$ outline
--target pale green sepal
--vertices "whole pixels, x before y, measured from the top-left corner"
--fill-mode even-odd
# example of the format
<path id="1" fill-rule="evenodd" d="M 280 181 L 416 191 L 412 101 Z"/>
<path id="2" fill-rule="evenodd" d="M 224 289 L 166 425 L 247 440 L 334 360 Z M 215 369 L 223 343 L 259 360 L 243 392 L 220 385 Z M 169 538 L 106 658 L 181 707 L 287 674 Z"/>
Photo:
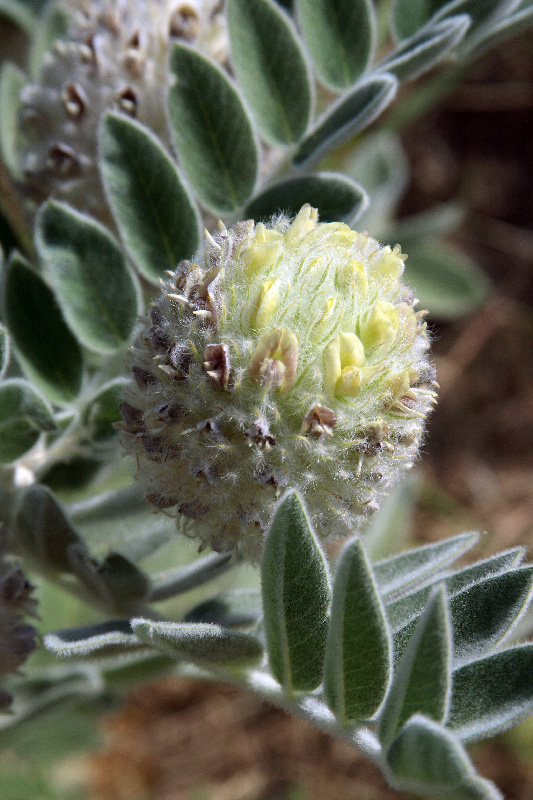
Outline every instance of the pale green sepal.
<path id="1" fill-rule="evenodd" d="M 204 623 L 185 623 L 163 622 L 148 619 L 136 618 L 131 621 L 131 626 L 136 635 L 144 642 L 153 646 L 164 654 L 205 667 L 245 668 L 255 665 L 263 658 L 263 649 L 260 641 L 248 634 L 224 628 L 219 625 Z"/>
<path id="2" fill-rule="evenodd" d="M 414 290 L 422 306 L 430 308 L 433 316 L 440 319 L 455 319 L 475 310 L 485 301 L 490 291 L 490 281 L 478 266 L 471 259 L 455 248 L 437 239 L 429 239 L 410 245 L 408 262 L 404 276 L 406 281 Z"/>
<path id="3" fill-rule="evenodd" d="M 10 353 L 10 341 L 8 333 L 5 327 L 0 324 L 0 381 L 2 380 L 7 370 Z"/>
<path id="4" fill-rule="evenodd" d="M 331 89 L 341 91 L 351 86 L 360 75 L 364 73 L 372 57 L 376 41 L 376 21 L 373 3 L 368 0 L 298 0 L 298 11 L 305 41 L 317 72 L 324 84 Z"/>
<path id="5" fill-rule="evenodd" d="M 83 372 L 83 355 L 77 340 L 66 325 L 53 292 L 43 279 L 17 251 L 13 251 L 5 269 L 2 302 L 4 318 L 8 326 L 18 359 L 26 375 L 55 403 L 65 403 L 75 399 L 81 388 Z"/>
<path id="6" fill-rule="evenodd" d="M 140 302 L 139 288 L 118 244 L 104 226 L 87 216 L 79 213 L 67 205 L 56 201 L 46 201 L 38 212 L 36 224 L 36 245 L 50 278 L 67 323 L 80 342 L 90 349 L 102 353 L 112 353 L 129 340 L 137 319 Z"/>
<path id="7" fill-rule="evenodd" d="M 185 174 L 201 203 L 215 213 L 231 212 L 243 205 L 253 193 L 258 173 L 258 147 L 251 122 L 238 92 L 225 73 L 212 61 L 188 46 L 176 43 L 171 51 L 169 67 L 174 80 L 168 95 L 168 110 L 173 138 Z"/>
<path id="8" fill-rule="evenodd" d="M 373 577 L 371 565 L 359 539 L 353 539 L 344 546 L 336 569 L 324 666 L 324 693 L 329 706 L 343 725 L 353 720 L 370 719 L 376 714 L 388 690 L 392 668 L 392 642 L 383 606 Z"/>
<path id="9" fill-rule="evenodd" d="M 24 72 L 17 66 L 10 62 L 4 62 L 0 75 L 0 118 L 2 123 L 0 129 L 0 151 L 1 157 L 10 174 L 14 178 L 20 178 L 20 169 L 18 147 L 20 140 L 18 129 L 18 116 L 21 104 L 20 97 L 20 91 L 28 81 Z"/>
<path id="10" fill-rule="evenodd" d="M 467 664 L 454 671 L 449 714 L 447 724 L 461 739 L 469 742 L 491 736 L 513 725 L 533 712 L 533 644 L 526 644 L 498 652 Z"/>
<path id="11" fill-rule="evenodd" d="M 127 382 L 126 378 L 120 377 L 112 380 L 103 385 L 88 401 L 81 414 L 82 419 L 87 428 L 88 437 L 95 443 L 104 444 L 114 439 L 116 432 L 115 424 L 123 418 L 118 408 L 123 397 L 124 389 Z"/>
<path id="12" fill-rule="evenodd" d="M 35 389 L 29 382 L 18 378 L 14 378 L 3 381 L 0 385 L 0 464 L 9 463 L 17 459 L 34 446 L 43 432 L 54 432 L 57 428 L 51 409 L 47 402 Z"/>
<path id="13" fill-rule="evenodd" d="M 313 690 L 321 683 L 328 624 L 328 609 L 331 595 L 325 558 L 313 533 L 298 493 L 291 491 L 282 499 L 274 515 L 265 539 L 261 568 L 264 623 L 271 672 L 289 695 L 298 690 Z"/>
<path id="14" fill-rule="evenodd" d="M 436 800 L 503 800 L 502 796 L 493 784 L 477 775 L 468 755 L 459 741 L 447 730 L 422 714 L 415 714 L 404 726 L 390 746 L 386 757 L 392 778 L 391 782 L 396 788 L 432 796 Z"/>
<path id="15" fill-rule="evenodd" d="M 184 617 L 184 621 L 194 623 L 200 622 L 217 624 L 227 627 L 233 627 L 250 626 L 256 624 L 262 615 L 261 591 L 253 589 L 233 589 L 219 593 L 190 609 Z"/>
<path id="16" fill-rule="evenodd" d="M 397 92 L 398 82 L 394 76 L 385 73 L 370 76 L 359 82 L 351 91 L 344 95 L 329 108 L 299 145 L 293 158 L 295 165 L 311 164 L 324 158 L 333 149 L 357 134 L 377 118 L 393 100 Z"/>
<path id="17" fill-rule="evenodd" d="M 12 527 L 14 549 L 25 557 L 32 564 L 43 571 L 71 571 L 69 552 L 73 547 L 84 549 L 83 542 L 55 496 L 47 487 L 35 483 L 21 493 Z"/>
<path id="18" fill-rule="evenodd" d="M 428 716 L 438 722 L 443 722 L 446 717 L 451 686 L 451 661 L 452 651 L 451 628 L 445 588 L 441 585 L 432 594 L 394 674 L 390 689 L 379 719 L 378 734 L 383 746 L 387 747 L 405 722 L 414 714 L 420 713 Z"/>
<path id="19" fill-rule="evenodd" d="M 269 144 L 289 145 L 299 141 L 305 132 L 310 119 L 313 99 L 310 75 L 298 37 L 287 15 L 271 0 L 227 0 L 227 17 L 233 65 L 244 95 L 262 135 Z"/>
<path id="20" fill-rule="evenodd" d="M 382 595 L 391 594 L 408 588 L 428 578 L 442 569 L 448 566 L 474 546 L 479 540 L 479 532 L 468 532 L 450 538 L 444 541 L 423 546 L 377 562 L 373 564 L 374 575 Z"/>
<path id="21" fill-rule="evenodd" d="M 388 54 L 384 60 L 377 66 L 376 71 L 385 71 L 395 75 L 401 83 L 413 80 L 436 65 L 462 41 L 471 24 L 471 18 L 466 14 L 461 14 L 425 27 L 407 40 L 403 41 L 397 49 Z"/>
<path id="22" fill-rule="evenodd" d="M 124 620 L 113 620 L 77 628 L 54 631 L 44 637 L 45 648 L 60 658 L 77 659 L 85 661 L 98 660 L 119 656 L 138 651 L 149 651 L 147 645 L 141 642 L 132 631 L 128 621 Z"/>
<path id="23" fill-rule="evenodd" d="M 245 215 L 257 221 L 268 221 L 282 211 L 290 218 L 295 217 L 305 203 L 317 208 L 321 222 L 340 222 L 353 223 L 369 204 L 368 195 L 360 185 L 342 174 L 329 172 L 318 172 L 313 174 L 298 175 L 269 186 L 249 202 L 245 210 Z"/>
<path id="24" fill-rule="evenodd" d="M 174 163 L 154 134 L 146 127 L 124 115 L 109 112 L 105 115 L 100 132 L 100 168 L 107 198 L 126 248 L 138 270 L 148 281 L 157 282 L 166 270 L 174 270 L 180 261 L 192 257 L 198 248 L 200 241 L 199 215 L 189 192 L 185 186 Z"/>

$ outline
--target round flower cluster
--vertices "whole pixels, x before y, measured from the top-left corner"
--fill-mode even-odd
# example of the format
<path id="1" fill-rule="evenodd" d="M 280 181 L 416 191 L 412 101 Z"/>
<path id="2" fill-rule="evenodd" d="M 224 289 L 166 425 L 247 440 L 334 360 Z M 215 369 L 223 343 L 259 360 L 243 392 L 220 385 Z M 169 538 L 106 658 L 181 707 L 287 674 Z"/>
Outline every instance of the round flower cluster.
<path id="1" fill-rule="evenodd" d="M 292 222 L 282 217 L 269 226 L 248 220 L 209 238 L 202 265 L 182 261 L 152 308 L 133 350 L 133 379 L 122 406 L 122 442 L 134 454 L 148 499 L 155 507 L 176 513 L 182 530 L 221 552 L 235 548 L 255 562 L 260 557 L 263 535 L 278 497 L 286 486 L 300 490 L 320 537 L 341 537 L 357 531 L 404 469 L 410 468 L 417 454 L 425 419 L 435 399 L 434 369 L 429 360 L 424 312 L 415 312 L 416 298 L 401 282 L 405 258 L 398 247 L 392 249 L 342 223 L 318 223 L 317 211 L 306 204 Z"/>
<path id="2" fill-rule="evenodd" d="M 22 141 L 21 168 L 29 196 L 39 203 L 50 195 L 69 201 L 75 206 L 108 222 L 106 206 L 97 166 L 97 133 L 102 113 L 108 109 L 117 110 L 136 118 L 151 128 L 165 144 L 170 145 L 166 112 L 166 98 L 169 82 L 167 63 L 170 46 L 175 39 L 193 43 L 208 55 L 222 62 L 227 59 L 228 47 L 224 16 L 218 0 L 59 0 L 68 20 L 66 35 L 57 40 L 43 58 L 38 82 L 26 85 L 21 94 L 20 134 Z"/>

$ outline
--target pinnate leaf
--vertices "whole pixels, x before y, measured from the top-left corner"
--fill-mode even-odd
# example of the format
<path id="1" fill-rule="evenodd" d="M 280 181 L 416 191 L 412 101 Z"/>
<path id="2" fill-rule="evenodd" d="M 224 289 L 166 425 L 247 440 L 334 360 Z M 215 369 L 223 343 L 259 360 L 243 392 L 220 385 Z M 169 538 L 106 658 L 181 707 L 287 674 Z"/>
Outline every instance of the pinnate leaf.
<path id="1" fill-rule="evenodd" d="M 320 684 L 321 680 L 328 625 L 328 608 L 330 600 L 330 592 L 326 564 L 321 550 L 315 538 L 300 499 L 296 492 L 290 492 L 283 499 L 276 510 L 265 540 L 261 569 L 264 622 L 270 667 L 273 675 L 289 694 L 296 690 L 312 690 Z"/>
<path id="2" fill-rule="evenodd" d="M 324 691 L 328 704 L 343 724 L 350 720 L 369 719 L 374 716 L 382 702 L 388 689 L 392 664 L 392 645 L 385 614 L 373 576 L 371 567 L 360 540 L 354 539 L 347 543 L 342 552 L 336 570 L 324 668 Z"/>
<path id="3" fill-rule="evenodd" d="M 297 142 L 303 136 L 310 118 L 312 103 L 312 90 L 306 62 L 296 33 L 289 19 L 272 0 L 228 0 L 227 16 L 233 64 L 244 94 L 258 127 L 266 141 L 272 144 L 288 145 Z"/>
<path id="4" fill-rule="evenodd" d="M 52 291 L 21 255 L 14 251 L 10 258 L 5 271 L 3 293 L 3 305 L 4 317 L 8 326 L 21 364 L 29 378 L 43 390 L 52 401 L 62 403 L 74 399 L 80 391 L 83 371 L 83 358 L 80 346 L 65 322 Z"/>
<path id="5" fill-rule="evenodd" d="M 105 116 L 100 133 L 100 165 L 107 196 L 122 238 L 133 261 L 143 276 L 151 281 L 156 281 L 167 270 L 174 270 L 180 261 L 193 256 L 199 245 L 199 217 L 193 201 L 183 183 L 174 163 L 158 140 L 146 127 L 126 116 L 109 112 Z"/>
<path id="6" fill-rule="evenodd" d="M 333 104 L 315 126 L 300 143 L 293 159 L 296 165 L 315 163 L 335 147 L 346 141 L 372 123 L 394 99 L 398 84 L 397 79 L 392 75 L 384 74 L 373 75 L 361 81 L 349 92 L 341 97 L 337 103 Z"/>
<path id="7" fill-rule="evenodd" d="M 305 40 L 317 72 L 325 85 L 334 90 L 342 90 L 351 86 L 365 70 L 371 58 L 375 44 L 376 23 L 373 4 L 368 0 L 298 0 L 298 10 Z"/>
<path id="8" fill-rule="evenodd" d="M 270 186 L 252 199 L 246 208 L 245 214 L 255 220 L 268 220 L 273 216 L 281 212 L 285 213 L 290 217 L 295 216 L 304 204 L 308 203 L 318 209 L 321 222 L 343 221 L 352 223 L 368 204 L 368 196 L 361 186 L 339 173 L 319 172 L 290 178 Z"/>
<path id="9" fill-rule="evenodd" d="M 128 341 L 136 321 L 139 308 L 139 296 L 138 287 L 117 243 L 104 227 L 90 218 L 77 212 L 65 204 L 48 200 L 41 208 L 37 220 L 36 245 L 48 272 L 62 311 L 69 326 L 80 342 L 90 349 L 105 353 L 113 352 Z"/>
<path id="10" fill-rule="evenodd" d="M 30 383 L 22 379 L 14 378 L 3 381 L 0 385 L 0 463 L 9 463 L 20 457 L 36 443 L 42 433 L 56 431 L 56 426 L 51 409 L 45 399 L 34 389 Z"/>
<path id="11" fill-rule="evenodd" d="M 388 746 L 404 723 L 414 714 L 418 713 L 426 715 L 438 722 L 442 722 L 446 717 L 451 679 L 451 653 L 452 647 L 448 605 L 444 587 L 440 586 L 431 596 L 424 612 L 418 623 L 393 677 L 393 681 L 379 719 L 379 736 L 384 746 Z"/>
<path id="12" fill-rule="evenodd" d="M 202 204 L 215 213 L 231 212 L 244 204 L 253 192 L 258 170 L 258 152 L 252 125 L 237 91 L 225 73 L 213 62 L 192 48 L 176 43 L 170 55 L 170 70 L 175 80 L 169 92 L 168 109 L 174 142 L 185 174 Z"/>

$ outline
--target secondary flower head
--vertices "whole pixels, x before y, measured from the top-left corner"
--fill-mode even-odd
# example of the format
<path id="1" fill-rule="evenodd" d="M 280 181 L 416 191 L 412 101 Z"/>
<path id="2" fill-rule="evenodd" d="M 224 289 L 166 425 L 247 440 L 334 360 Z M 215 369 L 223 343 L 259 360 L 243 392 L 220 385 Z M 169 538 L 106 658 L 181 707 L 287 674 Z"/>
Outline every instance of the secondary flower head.
<path id="1" fill-rule="evenodd" d="M 220 551 L 236 548 L 254 561 L 260 556 L 263 534 L 281 490 L 286 486 L 300 490 L 319 535 L 325 538 L 351 535 L 379 505 L 381 497 L 416 457 L 426 416 L 434 400 L 434 370 L 427 357 L 428 343 L 422 312 L 414 311 L 415 296 L 400 282 L 405 260 L 398 247 L 391 249 L 341 223 L 318 223 L 317 211 L 306 204 L 292 222 L 282 217 L 269 226 L 245 220 L 209 239 L 202 265 L 183 261 L 163 289 L 133 349 L 132 383 L 123 406 L 122 441 L 135 458 L 150 502 L 158 508 L 174 511 L 184 532 Z"/>
<path id="2" fill-rule="evenodd" d="M 138 119 L 152 129 L 166 145 L 170 145 L 166 113 L 166 97 L 169 84 L 167 64 L 169 49 L 175 39 L 192 43 L 208 55 L 222 62 L 227 58 L 228 49 L 224 17 L 217 0 L 59 0 L 68 20 L 66 34 L 56 41 L 43 58 L 38 79 L 23 88 L 20 133 L 22 140 L 21 170 L 25 177 L 27 192 L 37 203 L 52 195 L 67 200 L 81 210 L 88 211 L 107 222 L 105 200 L 100 182 L 97 164 L 97 132 L 102 113 L 110 109 L 120 111 Z"/>

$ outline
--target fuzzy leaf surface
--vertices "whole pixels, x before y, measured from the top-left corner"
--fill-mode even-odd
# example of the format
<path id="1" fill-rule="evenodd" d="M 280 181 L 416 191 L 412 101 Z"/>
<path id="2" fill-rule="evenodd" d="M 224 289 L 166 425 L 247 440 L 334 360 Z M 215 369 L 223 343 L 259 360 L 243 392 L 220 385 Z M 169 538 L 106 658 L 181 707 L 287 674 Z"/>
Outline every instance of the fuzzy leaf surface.
<path id="1" fill-rule="evenodd" d="M 27 78 L 23 71 L 13 63 L 5 61 L 2 67 L 0 75 L 0 118 L 2 122 L 0 129 L 0 154 L 10 174 L 14 177 L 18 177 L 19 169 L 18 144 L 19 144 L 17 131 L 18 127 L 18 115 L 20 108 L 20 91 L 27 82 Z"/>
<path id="2" fill-rule="evenodd" d="M 387 72 L 395 75 L 399 81 L 404 82 L 412 80 L 430 69 L 445 57 L 464 37 L 470 26 L 470 17 L 465 14 L 461 14 L 424 28 L 408 39 L 403 41 L 399 47 L 386 57 L 384 61 L 379 64 L 378 70 Z"/>
<path id="3" fill-rule="evenodd" d="M 524 548 L 518 547 L 503 552 L 472 565 L 456 571 L 443 580 L 450 597 L 488 578 L 496 576 L 517 566 L 524 554 Z M 431 586 L 425 586 L 387 604 L 387 614 L 392 630 L 397 631 L 422 613 L 431 592 Z"/>
<path id="4" fill-rule="evenodd" d="M 143 651 L 149 652 L 147 645 L 141 642 L 133 632 L 127 620 L 112 620 L 106 622 L 82 627 L 55 631 L 46 635 L 44 639 L 45 648 L 61 658 L 78 659 L 86 661 L 126 655 L 130 652 Z"/>
<path id="5" fill-rule="evenodd" d="M 87 216 L 81 214 L 65 204 L 48 200 L 41 208 L 37 217 L 36 242 L 39 253 L 45 264 L 67 323 L 80 342 L 95 352 L 109 353 L 115 351 L 129 339 L 136 321 L 139 308 L 139 290 L 120 248 L 107 229 Z"/>
<path id="6" fill-rule="evenodd" d="M 360 185 L 341 174 L 321 172 L 291 178 L 272 185 L 254 197 L 246 207 L 245 215 L 257 221 L 269 219 L 280 212 L 284 212 L 290 217 L 295 216 L 304 204 L 308 203 L 317 208 L 321 222 L 343 221 L 349 223 L 353 222 L 368 204 L 368 196 Z"/>
<path id="7" fill-rule="evenodd" d="M 144 642 L 151 645 L 167 655 L 204 666 L 238 668 L 251 666 L 257 663 L 263 657 L 263 649 L 260 641 L 248 634 L 224 628 L 219 625 L 203 623 L 185 623 L 163 622 L 140 618 L 131 620 L 131 627 L 139 638 Z"/>
<path id="8" fill-rule="evenodd" d="M 176 43 L 171 52 L 169 66 L 175 81 L 169 92 L 168 107 L 172 133 L 184 172 L 202 204 L 215 213 L 231 212 L 244 204 L 253 192 L 258 172 L 258 152 L 252 125 L 238 92 L 228 78 L 217 65 L 192 48 Z"/>
<path id="9" fill-rule="evenodd" d="M 438 722 L 443 722 L 447 713 L 451 679 L 451 656 L 452 646 L 448 606 L 444 587 L 440 586 L 431 596 L 394 674 L 392 684 L 379 719 L 379 736 L 385 747 L 389 744 L 406 721 L 414 714 L 423 714 Z"/>
<path id="10" fill-rule="evenodd" d="M 510 649 L 504 650 L 467 664 L 454 671 L 450 709 L 447 724 L 462 740 L 471 741 L 491 736 L 533 712 L 533 644 L 526 644 Z"/>
<path id="11" fill-rule="evenodd" d="M 193 623 L 200 622 L 217 624 L 226 627 L 237 627 L 254 624 L 258 621 L 262 614 L 261 594 L 258 590 L 250 589 L 236 589 L 218 593 L 214 596 L 190 609 L 184 617 L 184 621 Z"/>
<path id="12" fill-rule="evenodd" d="M 467 56 L 470 60 L 478 57 L 483 53 L 501 41 L 514 36 L 533 25 L 533 6 L 522 3 L 515 13 L 503 17 L 496 23 L 481 32 L 469 46 Z"/>
<path id="13" fill-rule="evenodd" d="M 406 588 L 422 581 L 448 566 L 474 546 L 479 539 L 479 534 L 475 532 L 460 534 L 444 541 L 417 548 L 388 558 L 377 562 L 373 566 L 374 575 L 382 595 L 389 594 Z"/>
<path id="14" fill-rule="evenodd" d="M 66 325 L 53 292 L 22 256 L 15 251 L 10 258 L 5 271 L 3 293 L 3 306 L 4 318 L 9 328 L 20 362 L 29 378 L 54 402 L 63 403 L 74 399 L 80 391 L 83 372 L 83 355 L 77 340 Z"/>
<path id="15" fill-rule="evenodd" d="M 157 138 L 146 127 L 124 115 L 107 112 L 100 133 L 100 166 L 108 200 L 124 243 L 133 261 L 142 275 L 154 283 L 166 270 L 174 270 L 180 261 L 192 257 L 198 248 L 200 242 L 198 213 L 189 192 L 185 187 L 174 163 Z"/>
<path id="16" fill-rule="evenodd" d="M 398 83 L 395 77 L 386 73 L 372 76 L 359 82 L 350 92 L 342 96 L 339 101 L 332 106 L 309 133 L 300 143 L 292 160 L 298 165 L 316 163 L 334 148 L 343 143 L 372 123 L 392 101 L 396 94 Z"/>
<path id="17" fill-rule="evenodd" d="M 373 4 L 368 0 L 298 0 L 298 11 L 305 41 L 317 72 L 324 84 L 331 89 L 341 91 L 351 86 L 360 75 L 364 73 L 371 58 L 375 47 L 376 23 Z"/>
<path id="18" fill-rule="evenodd" d="M 13 378 L 3 381 L 0 385 L 0 463 L 9 463 L 20 457 L 36 443 L 42 432 L 50 432 L 56 430 L 56 426 L 51 409 L 45 399 L 37 393 L 30 383 L 22 379 Z"/>
<path id="19" fill-rule="evenodd" d="M 89 401 L 83 413 L 83 419 L 89 430 L 91 439 L 95 442 L 103 443 L 115 437 L 116 431 L 114 424 L 122 419 L 119 407 L 127 380 L 123 378 L 115 378 L 102 386 L 98 391 Z"/>
<path id="20" fill-rule="evenodd" d="M 516 4 L 516 0 L 394 0 L 392 10 L 392 17 L 393 27 L 397 38 L 401 40 L 413 35 L 431 19 L 438 20 L 456 14 L 469 14 L 476 25 L 485 20 L 495 12 L 504 13 L 507 8 L 511 8 Z"/>
<path id="21" fill-rule="evenodd" d="M 336 570 L 324 666 L 324 693 L 329 706 L 342 723 L 352 720 L 370 719 L 375 715 L 384 698 L 389 686 L 392 664 L 392 643 L 383 606 L 374 579 L 369 561 L 359 539 L 354 539 L 345 546 L 340 557 Z"/>
<path id="22" fill-rule="evenodd" d="M 17 551 L 22 553 L 29 561 L 42 569 L 56 570 L 70 572 L 71 568 L 70 552 L 76 547 L 80 552 L 85 551 L 83 542 L 54 494 L 46 487 L 36 484 L 23 491 L 14 520 L 14 544 Z"/>
<path id="23" fill-rule="evenodd" d="M 280 10 L 272 0 L 227 0 L 227 17 L 233 65 L 246 99 L 258 127 L 266 141 L 272 144 L 289 145 L 300 140 L 308 126 L 312 105 L 312 87 L 305 58 L 296 33 L 287 15 Z"/>
<path id="24" fill-rule="evenodd" d="M 150 592 L 151 584 L 148 575 L 120 553 L 110 552 L 97 569 L 98 576 L 105 586 L 113 599 L 122 602 L 136 601 L 147 598 Z"/>
<path id="25" fill-rule="evenodd" d="M 387 754 L 387 761 L 399 788 L 431 795 L 439 800 L 504 800 L 493 784 L 477 776 L 468 755 L 460 743 L 451 733 L 423 715 L 417 714 L 408 721 L 393 742 Z"/>
<path id="26" fill-rule="evenodd" d="M 312 690 L 321 683 L 328 624 L 328 608 L 330 600 L 330 591 L 326 564 L 321 550 L 316 540 L 299 497 L 295 492 L 291 492 L 282 500 L 275 513 L 265 540 L 261 569 L 264 622 L 270 667 L 274 676 L 289 695 L 296 690 Z"/>

